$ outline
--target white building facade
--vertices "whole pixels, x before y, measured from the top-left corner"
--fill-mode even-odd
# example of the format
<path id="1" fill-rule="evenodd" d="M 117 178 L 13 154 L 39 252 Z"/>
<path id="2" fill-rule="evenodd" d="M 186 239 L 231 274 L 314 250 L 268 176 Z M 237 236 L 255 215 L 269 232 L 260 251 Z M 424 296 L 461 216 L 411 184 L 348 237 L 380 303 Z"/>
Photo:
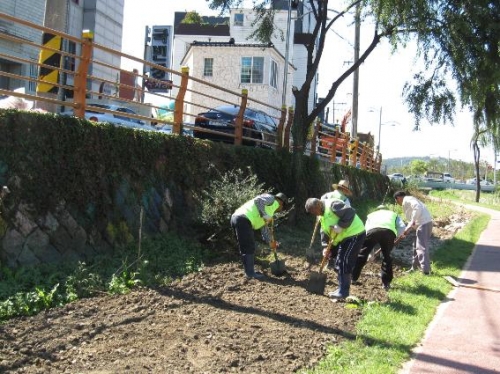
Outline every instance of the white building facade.
<path id="1" fill-rule="evenodd" d="M 240 94 L 244 88 L 248 91 L 248 96 L 277 108 L 276 110 L 249 100 L 248 107 L 262 110 L 275 117 L 280 117 L 282 87 L 279 85 L 278 66 L 284 66 L 284 57 L 272 46 L 260 44 L 214 43 L 196 43 L 192 44 L 181 64 L 189 67 L 191 76 L 201 79 L 212 84 L 222 86 L 233 92 Z M 185 102 L 203 103 L 206 107 L 210 108 L 223 104 L 224 100 L 236 104 L 236 96 L 230 93 L 225 93 L 202 83 L 191 80 L 185 98 Z M 207 109 L 188 104 L 185 108 L 185 112 L 194 115 Z M 197 96 L 196 92 L 202 92 L 207 96 Z"/>

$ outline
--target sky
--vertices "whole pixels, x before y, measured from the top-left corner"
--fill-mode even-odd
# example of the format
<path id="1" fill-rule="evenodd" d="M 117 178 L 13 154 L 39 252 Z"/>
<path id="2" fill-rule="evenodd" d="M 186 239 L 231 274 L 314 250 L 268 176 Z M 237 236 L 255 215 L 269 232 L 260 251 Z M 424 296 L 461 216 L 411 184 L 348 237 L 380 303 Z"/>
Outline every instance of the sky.
<path id="1" fill-rule="evenodd" d="M 470 140 L 472 136 L 472 116 L 467 112 L 458 112 L 453 124 L 431 124 L 425 121 L 421 123 L 421 131 L 412 131 L 414 127 L 414 119 L 403 102 L 402 91 L 405 82 L 409 80 L 421 65 L 414 58 L 416 49 L 411 45 L 405 50 L 392 55 L 388 45 L 384 41 L 368 58 L 359 70 L 358 121 L 358 132 L 371 132 L 375 137 L 375 144 L 378 144 L 379 122 L 380 124 L 380 148 L 384 159 L 399 157 L 420 157 L 427 156 L 449 158 L 473 163 L 473 153 L 470 146 Z M 209 10 L 207 0 L 186 0 L 182 1 L 166 0 L 125 0 L 122 49 L 124 53 L 142 58 L 143 52 L 145 26 L 162 25 L 173 25 L 174 12 L 195 10 L 202 15 L 218 15 L 218 12 Z M 326 95 L 331 84 L 346 68 L 347 64 L 353 60 L 353 31 L 352 20 L 346 17 L 344 24 L 337 27 L 329 34 L 319 71 L 318 95 L 321 97 Z M 329 120 L 332 121 L 332 112 L 335 112 L 335 119 L 340 118 L 352 106 L 353 78 L 348 78 L 340 87 L 334 99 L 335 105 L 330 102 Z M 371 27 L 361 27 L 361 51 L 373 32 Z M 483 149 L 480 157 L 492 164 L 494 156 L 492 149 Z M 122 67 L 129 70 L 137 66 L 122 63 Z"/>

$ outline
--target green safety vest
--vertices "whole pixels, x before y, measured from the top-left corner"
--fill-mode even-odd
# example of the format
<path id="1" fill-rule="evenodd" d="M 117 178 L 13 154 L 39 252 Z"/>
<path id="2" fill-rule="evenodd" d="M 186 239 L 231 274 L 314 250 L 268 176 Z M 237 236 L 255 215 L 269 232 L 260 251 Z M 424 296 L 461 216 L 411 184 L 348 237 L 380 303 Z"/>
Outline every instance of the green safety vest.
<path id="1" fill-rule="evenodd" d="M 261 216 L 259 211 L 253 199 L 248 201 L 235 211 L 235 214 L 239 215 L 243 215 L 247 217 L 251 223 L 253 229 L 257 230 L 263 227 L 266 223 Z M 268 216 L 273 217 L 274 213 L 279 207 L 279 202 L 275 200 L 271 205 L 265 205 L 264 210 Z"/>
<path id="2" fill-rule="evenodd" d="M 379 228 L 388 229 L 394 232 L 395 235 L 397 235 L 396 223 L 397 215 L 396 213 L 388 210 L 378 210 L 368 215 L 366 223 L 365 228 L 367 232 L 375 228 Z"/>
<path id="3" fill-rule="evenodd" d="M 365 231 L 364 225 L 362 221 L 356 213 L 353 221 L 349 227 L 342 230 L 342 232 L 334 235 L 333 240 L 334 245 L 338 244 L 346 238 L 356 235 Z M 330 207 L 333 200 L 339 200 L 337 199 L 330 199 L 328 200 L 324 200 L 325 210 L 324 214 L 321 218 L 321 227 L 323 232 L 325 232 L 331 239 L 331 229 L 330 227 L 335 225 L 339 222 L 339 217 L 332 211 Z"/>

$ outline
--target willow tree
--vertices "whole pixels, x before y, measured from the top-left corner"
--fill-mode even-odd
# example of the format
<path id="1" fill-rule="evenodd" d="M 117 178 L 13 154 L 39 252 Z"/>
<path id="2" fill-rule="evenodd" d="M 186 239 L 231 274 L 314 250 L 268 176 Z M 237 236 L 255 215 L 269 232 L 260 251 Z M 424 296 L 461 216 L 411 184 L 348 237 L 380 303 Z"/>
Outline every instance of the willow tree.
<path id="1" fill-rule="evenodd" d="M 427 19 L 425 27 L 418 31 L 420 49 L 423 53 L 427 73 L 422 73 L 414 78 L 414 84 L 407 84 L 406 98 L 417 121 L 424 116 L 435 122 L 453 111 L 455 96 L 440 97 L 434 93 L 448 87 L 451 80 L 456 84 L 457 98 L 462 106 L 468 108 L 473 114 L 472 124 L 474 131 L 471 143 L 474 154 L 476 177 L 476 202 L 480 199 L 480 177 L 479 173 L 480 147 L 491 144 L 496 152 L 500 143 L 499 135 L 500 111 L 500 2 L 487 0 L 453 1 L 437 1 L 434 7 L 433 16 Z"/>

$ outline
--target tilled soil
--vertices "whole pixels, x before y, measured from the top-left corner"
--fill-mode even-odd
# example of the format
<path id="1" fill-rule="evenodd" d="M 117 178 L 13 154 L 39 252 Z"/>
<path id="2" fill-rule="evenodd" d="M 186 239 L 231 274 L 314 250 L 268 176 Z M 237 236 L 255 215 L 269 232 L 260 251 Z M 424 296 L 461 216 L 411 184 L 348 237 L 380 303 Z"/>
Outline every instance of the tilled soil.
<path id="1" fill-rule="evenodd" d="M 106 295 L 80 301 L 30 317 L 13 319 L 0 326 L 0 372 L 13 373 L 167 373 L 291 373 L 314 366 L 324 355 L 329 344 L 336 344 L 345 339 L 354 339 L 355 326 L 361 316 L 361 309 L 347 308 L 345 303 L 334 303 L 326 296 L 309 293 L 306 289 L 310 273 L 304 263 L 303 258 L 282 254 L 281 258 L 286 260 L 287 274 L 278 278 L 270 273 L 268 263 L 262 263 L 266 277 L 264 281 L 246 280 L 239 262 L 232 262 L 206 266 L 201 272 L 189 275 L 165 288 L 155 290 L 139 289 L 125 295 Z M 365 301 L 387 301 L 387 294 L 381 287 L 379 276 L 380 263 L 374 261 L 367 264 L 360 279 L 362 283 L 351 287 L 351 294 Z M 336 288 L 335 273 L 327 269 L 328 276 L 325 295 Z M 451 231 L 435 229 L 434 247 L 439 240 L 451 236 Z M 394 253 L 411 253 L 409 238 Z M 395 276 L 401 276 L 402 268 L 396 265 Z M 462 215 L 460 221 L 466 221 L 468 217 Z M 311 270 L 317 270 L 319 265 L 314 265 Z"/>

